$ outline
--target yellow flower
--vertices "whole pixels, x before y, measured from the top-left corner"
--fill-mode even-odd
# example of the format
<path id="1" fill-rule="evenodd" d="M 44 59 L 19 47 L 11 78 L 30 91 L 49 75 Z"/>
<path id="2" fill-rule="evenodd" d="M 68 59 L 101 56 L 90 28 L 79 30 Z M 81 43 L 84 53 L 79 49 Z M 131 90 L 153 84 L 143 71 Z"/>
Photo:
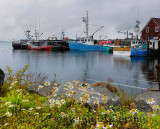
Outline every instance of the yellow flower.
<path id="1" fill-rule="evenodd" d="M 52 103 L 51 102 L 50 107 L 53 107 L 54 105 L 54 103 Z"/>
<path id="2" fill-rule="evenodd" d="M 160 105 L 154 105 L 152 108 L 155 110 L 157 110 L 159 106 Z"/>
<path id="3" fill-rule="evenodd" d="M 134 115 L 137 111 L 137 109 L 131 109 L 130 112 L 131 113 Z"/>
<path id="4" fill-rule="evenodd" d="M 100 101 L 96 100 L 95 99 L 94 104 L 99 104 L 99 102 Z"/>
<path id="5" fill-rule="evenodd" d="M 40 85 L 39 84 L 38 90 L 39 90 L 44 87 Z"/>
<path id="6" fill-rule="evenodd" d="M 97 122 L 96 127 L 99 128 L 103 128 L 104 127 L 104 123 L 102 122 Z"/>
<path id="7" fill-rule="evenodd" d="M 105 129 L 110 128 L 114 125 L 112 123 L 111 125 L 107 125 L 104 127 L 102 128 Z"/>
<path id="8" fill-rule="evenodd" d="M 45 84 L 45 86 L 49 86 L 50 85 L 50 81 L 46 81 Z"/>
<path id="9" fill-rule="evenodd" d="M 155 102 L 153 98 L 148 100 L 147 101 L 148 104 L 153 104 Z"/>
<path id="10" fill-rule="evenodd" d="M 65 100 L 63 99 L 61 100 L 62 104 L 65 104 Z"/>

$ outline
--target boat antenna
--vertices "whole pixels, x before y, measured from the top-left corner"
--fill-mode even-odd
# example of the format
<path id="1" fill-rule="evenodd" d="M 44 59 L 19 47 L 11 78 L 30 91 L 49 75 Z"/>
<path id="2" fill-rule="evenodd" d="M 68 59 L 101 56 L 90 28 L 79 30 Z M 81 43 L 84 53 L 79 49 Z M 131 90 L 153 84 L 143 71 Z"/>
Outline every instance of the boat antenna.
<path id="1" fill-rule="evenodd" d="M 62 39 L 64 40 L 65 33 L 62 29 Z"/>
<path id="2" fill-rule="evenodd" d="M 83 19 L 83 23 L 84 21 L 86 25 L 86 31 L 85 34 L 86 32 L 86 37 L 88 37 L 88 22 L 89 22 L 88 18 L 88 10 L 86 16 L 87 14 L 87 16 L 82 18 Z"/>
<path id="3" fill-rule="evenodd" d="M 134 30 L 136 34 L 136 39 L 138 39 L 138 35 L 140 34 L 140 30 L 139 23 L 140 25 L 139 16 L 139 7 L 138 9 L 138 20 L 136 20 L 136 24 L 134 28 Z"/>

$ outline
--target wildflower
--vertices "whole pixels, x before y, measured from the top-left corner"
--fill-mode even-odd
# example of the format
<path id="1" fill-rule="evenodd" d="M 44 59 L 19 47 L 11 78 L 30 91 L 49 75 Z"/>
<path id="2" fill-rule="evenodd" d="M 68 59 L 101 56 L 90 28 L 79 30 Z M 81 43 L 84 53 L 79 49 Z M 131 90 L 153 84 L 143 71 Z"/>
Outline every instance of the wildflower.
<path id="1" fill-rule="evenodd" d="M 50 81 L 46 81 L 44 85 L 47 86 L 51 85 L 50 84 Z"/>
<path id="2" fill-rule="evenodd" d="M 103 112 L 100 114 L 103 115 L 107 113 Z"/>
<path id="3" fill-rule="evenodd" d="M 69 97 L 71 96 L 70 92 L 68 90 L 65 95 Z"/>
<path id="4" fill-rule="evenodd" d="M 80 123 L 79 117 L 78 117 L 74 119 L 76 125 L 79 121 Z"/>
<path id="5" fill-rule="evenodd" d="M 70 82 L 66 83 L 70 86 L 74 85 Z"/>
<path id="6" fill-rule="evenodd" d="M 6 113 L 5 114 L 10 117 L 12 114 L 13 113 L 8 112 Z"/>
<path id="7" fill-rule="evenodd" d="M 6 123 L 3 125 L 6 126 L 10 124 Z"/>
<path id="8" fill-rule="evenodd" d="M 56 81 L 54 85 L 57 86 L 58 86 L 58 83 Z"/>
<path id="9" fill-rule="evenodd" d="M 27 109 L 21 109 L 21 111 L 25 111 Z"/>
<path id="10" fill-rule="evenodd" d="M 116 121 L 117 117 L 117 116 L 113 116 L 113 117 Z"/>
<path id="11" fill-rule="evenodd" d="M 72 89 L 75 88 L 71 85 L 70 84 L 68 88 L 70 89 Z"/>
<path id="12" fill-rule="evenodd" d="M 71 111 L 74 112 L 75 112 L 75 108 L 71 108 Z"/>
<path id="13" fill-rule="evenodd" d="M 59 103 L 57 103 L 58 108 L 62 107 L 61 106 L 61 104 Z"/>
<path id="14" fill-rule="evenodd" d="M 153 98 L 148 100 L 147 101 L 148 104 L 153 104 L 155 102 Z"/>
<path id="15" fill-rule="evenodd" d="M 38 86 L 38 90 L 39 90 L 44 87 L 40 85 Z"/>
<path id="16" fill-rule="evenodd" d="M 52 93 L 53 92 L 57 92 L 58 90 L 58 88 L 57 87 L 53 87 Z"/>
<path id="17" fill-rule="evenodd" d="M 58 95 L 54 92 L 52 92 L 52 96 L 54 97 Z"/>
<path id="18" fill-rule="evenodd" d="M 7 107 L 15 107 L 13 106 L 15 105 L 11 104 Z"/>
<path id="19" fill-rule="evenodd" d="M 158 109 L 159 105 L 154 105 L 152 108 L 156 111 Z"/>
<path id="20" fill-rule="evenodd" d="M 68 116 L 63 112 L 62 111 L 59 115 L 63 117 L 64 117 Z"/>
<path id="21" fill-rule="evenodd" d="M 10 86 L 9 89 L 12 89 L 12 86 Z"/>
<path id="22" fill-rule="evenodd" d="M 61 100 L 62 104 L 65 104 L 66 101 L 63 99 Z"/>
<path id="23" fill-rule="evenodd" d="M 32 108 L 27 109 L 30 111 L 34 109 Z"/>
<path id="24" fill-rule="evenodd" d="M 29 102 L 29 100 L 21 100 L 24 102 Z"/>
<path id="25" fill-rule="evenodd" d="M 135 104 L 133 103 L 129 104 L 132 106 Z"/>
<path id="26" fill-rule="evenodd" d="M 11 84 L 12 87 L 15 86 L 15 85 L 17 82 L 18 81 L 13 81 Z"/>
<path id="27" fill-rule="evenodd" d="M 94 104 L 99 104 L 99 102 L 100 101 L 96 100 L 95 99 Z"/>
<path id="28" fill-rule="evenodd" d="M 113 124 L 109 125 L 107 125 L 104 127 L 102 128 L 105 129 L 112 128 Z"/>
<path id="29" fill-rule="evenodd" d="M 43 108 L 39 106 L 35 108 L 38 109 L 36 110 Z"/>
<path id="30" fill-rule="evenodd" d="M 104 127 L 104 123 L 103 122 L 99 122 L 96 124 L 96 128 L 103 128 Z"/>
<path id="31" fill-rule="evenodd" d="M 52 103 L 51 102 L 50 107 L 53 107 L 54 105 L 54 103 Z"/>
<path id="32" fill-rule="evenodd" d="M 111 109 L 109 110 L 108 110 L 105 112 L 110 114 L 112 112 L 113 113 L 115 112 Z"/>
<path id="33" fill-rule="evenodd" d="M 154 117 L 156 115 L 152 113 L 153 112 L 148 112 L 148 117 Z"/>
<path id="34" fill-rule="evenodd" d="M 39 113 L 37 112 L 35 113 L 33 114 L 35 115 L 39 115 Z"/>
<path id="35" fill-rule="evenodd" d="M 54 103 L 55 101 L 55 99 L 51 98 L 53 99 L 49 99 L 50 104 L 51 103 Z"/>
<path id="36" fill-rule="evenodd" d="M 134 115 L 137 111 L 137 109 L 131 109 L 130 112 L 131 113 Z"/>
<path id="37" fill-rule="evenodd" d="M 93 112 L 97 112 L 94 110 L 93 108 Z"/>
<path id="38" fill-rule="evenodd" d="M 116 112 L 116 115 L 119 116 L 120 116 L 120 112 Z"/>
<path id="39" fill-rule="evenodd" d="M 68 90 L 68 88 L 65 88 L 63 89 Z"/>
<path id="40" fill-rule="evenodd" d="M 8 105 L 12 102 L 6 102 L 5 105 Z"/>
<path id="41" fill-rule="evenodd" d="M 108 97 L 104 96 L 102 98 L 103 101 L 107 100 L 107 98 Z"/>
<path id="42" fill-rule="evenodd" d="M 17 91 L 18 93 L 23 89 L 18 89 Z"/>

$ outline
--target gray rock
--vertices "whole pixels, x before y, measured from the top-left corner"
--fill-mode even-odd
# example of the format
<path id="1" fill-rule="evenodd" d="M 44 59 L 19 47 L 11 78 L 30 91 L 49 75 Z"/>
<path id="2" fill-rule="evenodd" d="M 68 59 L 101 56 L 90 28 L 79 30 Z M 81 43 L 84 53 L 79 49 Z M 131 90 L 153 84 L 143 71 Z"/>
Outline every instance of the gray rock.
<path id="1" fill-rule="evenodd" d="M 156 91 L 148 91 L 136 97 L 134 100 L 135 103 L 134 108 L 138 109 L 140 111 L 148 113 L 146 112 L 150 112 L 150 110 L 152 110 L 153 105 L 160 105 L 160 92 Z M 150 107 L 150 104 L 147 104 L 147 100 L 150 100 L 148 99 L 153 99 L 155 101 Z"/>
<path id="2" fill-rule="evenodd" d="M 2 88 L 5 76 L 4 72 L 0 69 L 0 91 L 1 93 L 1 88 Z"/>
<path id="3" fill-rule="evenodd" d="M 34 83 L 30 85 L 26 88 L 27 91 L 32 93 L 36 93 L 40 95 L 48 97 L 52 92 L 53 88 L 53 87 L 58 86 L 60 85 L 56 82 L 54 81 L 52 82 L 51 82 L 49 86 L 45 86 L 44 83 Z M 40 85 L 44 87 L 38 90 L 39 85 Z"/>
<path id="4" fill-rule="evenodd" d="M 108 90 L 106 87 L 102 86 L 92 86 L 88 84 L 84 84 L 78 81 L 69 81 L 59 87 L 57 93 L 56 91 L 57 95 L 55 96 L 51 95 L 50 94 L 49 99 L 53 98 L 54 99 L 63 99 L 67 96 L 74 98 L 79 101 L 81 101 L 81 99 L 88 95 L 88 102 L 86 102 L 89 106 L 93 108 L 97 108 L 98 106 L 99 105 L 95 103 L 95 100 L 98 100 L 99 104 L 107 109 L 110 105 L 116 106 L 120 106 L 120 98 L 116 95 Z M 66 93 L 69 93 L 70 91 L 74 91 L 74 94 L 71 95 Z M 73 84 L 73 89 L 69 89 L 69 86 L 72 86 Z M 106 100 L 102 100 L 103 96 L 105 99 L 105 97 L 107 98 Z M 67 88 L 68 90 L 65 89 Z"/>

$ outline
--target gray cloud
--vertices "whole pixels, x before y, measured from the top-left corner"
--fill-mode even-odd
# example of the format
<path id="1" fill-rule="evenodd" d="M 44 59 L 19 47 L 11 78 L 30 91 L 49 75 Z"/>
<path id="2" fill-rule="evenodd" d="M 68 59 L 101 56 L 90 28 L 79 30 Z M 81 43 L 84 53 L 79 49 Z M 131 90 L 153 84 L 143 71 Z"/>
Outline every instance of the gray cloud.
<path id="1" fill-rule="evenodd" d="M 151 17 L 160 17 L 160 7 L 159 9 L 160 1 L 158 0 L 13 0 L 15 1 L 9 0 L 0 0 L 0 6 L 1 4 L 0 13 L 0 17 L 1 21 L 0 28 L 0 40 L 9 40 L 16 39 L 25 38 L 24 33 L 23 33 L 27 28 L 31 28 L 33 34 L 35 27 L 35 22 L 37 29 L 44 33 L 42 38 L 46 38 L 53 35 L 60 35 L 60 31 L 64 30 L 66 35 L 71 38 L 75 38 L 77 33 L 78 36 L 83 35 L 82 31 L 84 27 L 84 23 L 82 21 L 82 17 L 86 16 L 87 9 L 89 13 L 89 21 L 90 25 L 89 32 L 90 34 L 94 32 L 100 25 L 105 27 L 94 35 L 97 39 L 101 35 L 106 35 L 110 38 L 124 38 L 125 35 L 117 33 L 117 31 L 122 30 L 126 31 L 127 27 L 131 33 L 138 17 L 138 7 L 139 9 L 139 18 L 141 23 L 140 26 L 142 29 Z"/>

